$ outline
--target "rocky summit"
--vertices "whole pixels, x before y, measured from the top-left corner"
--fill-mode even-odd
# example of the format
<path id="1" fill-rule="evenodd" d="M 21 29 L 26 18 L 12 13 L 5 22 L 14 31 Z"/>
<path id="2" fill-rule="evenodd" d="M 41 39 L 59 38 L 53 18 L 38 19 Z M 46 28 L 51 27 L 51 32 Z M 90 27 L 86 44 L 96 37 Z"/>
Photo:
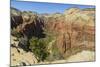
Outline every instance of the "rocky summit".
<path id="1" fill-rule="evenodd" d="M 82 53 L 77 53 L 84 50 L 93 51 L 92 57 L 90 60 L 94 60 L 94 56 L 95 46 L 95 9 L 91 8 L 83 9 L 75 8 L 71 8 L 64 11 L 64 13 L 45 14 L 38 14 L 37 12 L 27 11 L 21 11 L 15 8 L 11 7 L 11 66 L 22 65 L 28 65 L 45 63 L 49 62 L 51 63 L 55 62 L 54 63 L 58 60 L 65 60 L 66 62 L 69 61 L 72 55 L 75 57 L 78 56 L 74 54 L 81 54 Z M 89 60 L 79 60 L 78 58 L 78 61 L 89 61 Z M 73 60 L 71 59 L 71 61 L 75 61 Z M 86 54 L 88 55 L 88 53 Z M 82 55 L 78 55 L 80 56 Z M 88 57 L 90 56 L 86 56 Z M 76 58 L 75 60 L 77 60 Z"/>

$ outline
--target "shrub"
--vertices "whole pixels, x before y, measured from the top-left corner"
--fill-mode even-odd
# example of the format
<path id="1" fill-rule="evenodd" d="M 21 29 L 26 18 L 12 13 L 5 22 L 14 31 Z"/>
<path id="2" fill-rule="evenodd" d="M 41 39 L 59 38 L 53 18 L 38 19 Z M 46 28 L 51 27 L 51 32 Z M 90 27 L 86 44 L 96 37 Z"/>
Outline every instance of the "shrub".
<path id="1" fill-rule="evenodd" d="M 51 61 L 60 60 L 64 58 L 60 52 L 59 51 L 56 45 L 54 44 L 53 44 L 51 49 L 52 51 L 52 52 L 47 58 L 48 61 Z"/>
<path id="2" fill-rule="evenodd" d="M 38 61 L 44 61 L 49 54 L 47 50 L 47 45 L 43 39 L 40 39 L 33 37 L 29 40 L 30 46 L 29 47 L 31 50 L 36 56 L 37 58 L 38 56 Z"/>

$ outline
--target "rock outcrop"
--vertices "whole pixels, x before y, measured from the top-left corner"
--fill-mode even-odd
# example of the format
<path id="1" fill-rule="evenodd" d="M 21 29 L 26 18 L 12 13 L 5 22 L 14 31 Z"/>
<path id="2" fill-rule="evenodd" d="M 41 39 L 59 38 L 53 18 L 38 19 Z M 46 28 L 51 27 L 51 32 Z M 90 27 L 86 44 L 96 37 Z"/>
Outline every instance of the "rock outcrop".
<path id="1" fill-rule="evenodd" d="M 19 25 L 23 23 L 23 19 L 21 15 L 21 11 L 18 10 L 14 8 L 11 8 L 11 27 L 12 29 L 17 27 Z"/>
<path id="2" fill-rule="evenodd" d="M 81 47 L 83 49 L 89 49 L 96 50 L 94 49 L 95 47 L 94 43 L 95 41 L 95 19 L 94 14 L 95 16 L 95 11 L 93 10 L 82 10 L 78 8 L 71 8 L 66 10 L 65 11 L 63 14 L 58 13 L 52 14 L 45 14 L 47 15 L 43 14 L 43 15 L 41 14 L 33 13 L 29 11 L 30 12 L 26 11 L 22 12 L 18 10 L 15 10 L 15 8 L 12 12 L 11 10 L 11 28 L 16 30 L 16 32 L 21 34 L 23 38 L 27 37 L 26 38 L 27 45 L 29 45 L 28 41 L 32 36 L 36 37 L 40 39 L 42 38 L 46 38 L 48 35 L 52 35 L 51 37 L 55 38 L 54 39 L 54 40 L 53 44 L 57 46 L 58 47 L 54 47 L 59 49 L 58 50 L 63 57 L 65 58 L 66 56 L 71 54 L 71 51 L 73 54 L 73 48 Z M 38 62 L 34 60 L 36 60 L 32 54 L 33 53 L 26 53 L 21 47 L 20 49 L 18 48 L 19 51 L 23 53 L 23 55 L 20 55 L 15 47 L 18 45 L 14 45 L 16 46 L 14 47 L 11 46 L 11 54 L 14 53 L 12 54 L 16 53 L 15 55 L 19 56 L 21 58 L 24 58 L 26 61 L 21 63 L 23 64 L 25 63 L 27 65 L 32 64 L 34 64 Z M 30 58 L 27 58 L 33 61 L 30 61 L 25 58 L 26 56 L 30 56 Z M 17 61 L 13 61 L 13 58 L 11 62 L 16 64 L 17 62 Z M 11 37 L 11 42 L 13 42 L 12 40 L 14 39 L 12 38 Z M 19 63 L 19 60 L 19 58 L 17 57 L 15 58 L 18 58 L 18 59 L 15 60 L 18 60 Z M 14 42 L 16 44 L 18 44 L 18 42 Z M 29 61 L 29 64 L 26 62 L 27 61 Z M 22 60 L 24 59 L 20 59 L 20 60 Z M 13 56 L 12 59 L 13 57 L 14 58 Z"/>
<path id="3" fill-rule="evenodd" d="M 35 64 L 38 62 L 35 56 L 32 52 L 27 52 L 23 50 L 23 49 L 18 46 L 19 42 L 18 40 L 17 42 L 17 38 L 12 36 L 11 37 L 11 66 L 18 66 L 18 65 L 22 66 L 25 65 L 23 66 Z"/>
<path id="4" fill-rule="evenodd" d="M 52 31 L 52 34 L 55 34 L 56 38 L 56 46 L 57 44 L 59 51 L 63 54 L 61 55 L 66 54 L 66 51 L 71 48 L 81 46 L 83 46 L 88 49 L 89 48 L 94 48 L 94 40 L 95 36 L 94 38 L 95 33 L 93 32 L 95 32 L 95 28 L 94 23 L 95 23 L 93 18 L 94 17 L 87 14 L 89 13 L 90 15 L 91 11 L 87 13 L 84 13 L 83 11 L 78 8 L 71 8 L 67 10 L 66 10 L 64 14 L 54 14 L 48 17 L 47 16 L 47 21 L 46 28 L 48 31 Z"/>

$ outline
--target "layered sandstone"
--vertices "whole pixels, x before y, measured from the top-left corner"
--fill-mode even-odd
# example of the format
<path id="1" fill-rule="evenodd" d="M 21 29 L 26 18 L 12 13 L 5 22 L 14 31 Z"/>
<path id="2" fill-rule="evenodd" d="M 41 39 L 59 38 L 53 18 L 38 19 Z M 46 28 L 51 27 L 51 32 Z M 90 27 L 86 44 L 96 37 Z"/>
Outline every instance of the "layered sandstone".
<path id="1" fill-rule="evenodd" d="M 50 36 L 54 38 L 53 39 L 49 44 L 51 44 L 48 46 L 51 46 L 49 50 L 50 50 L 52 54 L 52 50 L 51 48 L 53 47 L 58 48 L 59 53 L 65 58 L 66 58 L 66 56 L 72 55 L 73 52 L 73 54 L 79 52 L 81 48 L 81 52 L 83 50 L 88 50 L 86 49 L 92 50 L 96 50 L 94 49 L 95 47 L 95 19 L 94 14 L 95 16 L 95 11 L 93 10 L 82 10 L 78 8 L 71 8 L 66 10 L 65 11 L 65 12 L 61 14 L 62 13 L 48 14 L 44 14 L 44 15 L 36 13 L 33 13 L 29 11 L 22 12 L 18 10 L 12 9 L 13 11 L 11 13 L 11 26 L 12 30 L 14 29 L 18 34 L 19 32 L 24 40 L 26 37 L 26 41 L 25 39 L 24 42 L 28 42 L 28 41 L 32 36 L 36 37 L 40 39 L 48 37 L 49 34 Z M 17 55 L 17 50 L 13 47 L 11 45 L 11 50 L 15 51 L 16 55 Z M 29 58 L 35 57 L 30 54 L 32 53 L 28 54 L 30 53 L 25 53 L 23 56 L 25 55 L 30 56 L 28 55 L 32 56 Z M 15 43 L 16 46 L 16 43 L 18 47 L 19 42 L 14 42 L 13 44 Z M 31 64 L 35 64 L 35 62 L 33 61 L 31 62 L 29 63 Z M 26 43 L 26 45 L 24 44 L 23 46 L 27 46 L 30 44 Z M 13 38 L 11 38 L 11 42 L 13 42 Z M 54 46 L 55 44 L 56 46 L 56 47 Z M 18 55 L 19 57 L 20 57 L 20 55 Z M 22 56 L 21 54 L 22 59 L 23 58 Z M 14 62 L 13 60 L 12 64 Z M 76 49 L 78 48 L 79 50 Z M 28 51 L 30 52 L 29 49 Z M 20 37 L 19 39 L 21 39 Z M 24 52 L 23 50 L 22 52 Z M 77 51 L 74 51 L 75 50 Z M 19 61 L 19 58 L 18 59 Z M 34 61 L 34 58 L 33 59 Z M 37 61 L 36 62 L 37 64 Z"/>

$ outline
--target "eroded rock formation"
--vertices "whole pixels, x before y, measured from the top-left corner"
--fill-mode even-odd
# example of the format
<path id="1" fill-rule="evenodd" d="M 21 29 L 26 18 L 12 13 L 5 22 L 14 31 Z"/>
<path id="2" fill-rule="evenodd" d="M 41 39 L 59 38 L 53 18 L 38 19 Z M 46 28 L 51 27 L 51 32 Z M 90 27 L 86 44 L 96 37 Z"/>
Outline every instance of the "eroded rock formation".
<path id="1" fill-rule="evenodd" d="M 28 41 L 32 36 L 36 37 L 40 39 L 42 38 L 46 38 L 48 33 L 53 35 L 54 39 L 55 42 L 53 44 L 57 46 L 58 50 L 61 54 L 62 56 L 67 57 L 65 56 L 69 54 L 68 53 L 72 52 L 72 50 L 69 50 L 74 48 L 81 47 L 82 45 L 82 49 L 94 49 L 95 33 L 95 22 L 94 18 L 95 12 L 94 10 L 88 11 L 90 10 L 82 10 L 78 8 L 71 8 L 67 10 L 62 14 L 58 13 L 56 13 L 51 15 L 47 14 L 49 15 L 45 15 L 29 12 L 23 12 L 16 10 L 15 9 L 12 13 L 11 11 L 11 28 L 16 30 L 17 32 L 22 34 L 24 39 L 24 37 L 27 37 L 27 43 Z M 27 45 L 29 45 L 28 43 Z"/>

